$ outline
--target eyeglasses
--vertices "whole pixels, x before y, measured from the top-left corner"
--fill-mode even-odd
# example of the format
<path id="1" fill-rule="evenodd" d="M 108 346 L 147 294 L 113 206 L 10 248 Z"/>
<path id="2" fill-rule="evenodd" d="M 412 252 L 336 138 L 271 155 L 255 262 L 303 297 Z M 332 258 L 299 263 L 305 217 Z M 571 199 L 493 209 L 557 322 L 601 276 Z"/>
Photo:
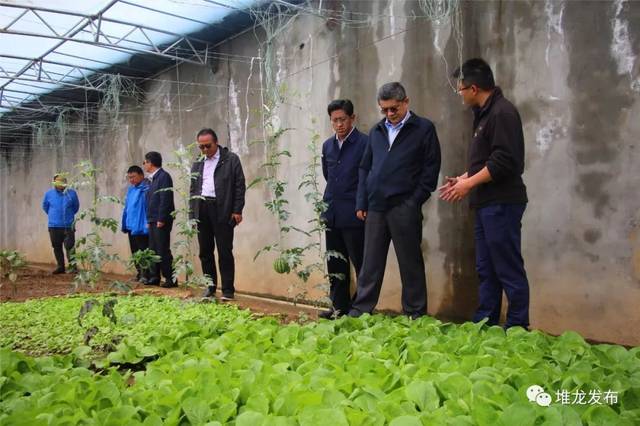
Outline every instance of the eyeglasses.
<path id="1" fill-rule="evenodd" d="M 380 108 L 380 112 L 383 114 L 391 113 L 394 114 L 398 112 L 399 108 L 397 105 L 396 107 L 392 107 Z"/>
<path id="2" fill-rule="evenodd" d="M 469 86 L 468 86 L 457 89 L 457 92 L 460 93 L 466 90 L 471 88 L 473 86 L 471 85 Z"/>
<path id="3" fill-rule="evenodd" d="M 336 124 L 342 124 L 346 122 L 351 118 L 349 117 L 343 117 L 339 118 L 331 119 L 331 123 Z"/>
<path id="4" fill-rule="evenodd" d="M 210 143 L 206 144 L 198 144 L 199 149 L 201 150 L 210 149 L 212 146 L 212 144 Z"/>

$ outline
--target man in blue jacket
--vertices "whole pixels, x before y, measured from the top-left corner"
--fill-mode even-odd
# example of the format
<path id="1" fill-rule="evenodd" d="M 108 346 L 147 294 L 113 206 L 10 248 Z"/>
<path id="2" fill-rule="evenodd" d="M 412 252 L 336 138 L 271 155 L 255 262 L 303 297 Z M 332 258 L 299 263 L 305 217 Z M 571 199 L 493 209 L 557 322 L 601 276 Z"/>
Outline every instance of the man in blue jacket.
<path id="1" fill-rule="evenodd" d="M 144 172 L 139 166 L 133 165 L 127 170 L 127 178 L 130 184 L 125 199 L 121 224 L 121 230 L 128 235 L 129 243 L 132 255 L 138 251 L 147 249 L 149 246 L 146 213 L 146 194 L 149 187 L 149 182 L 144 179 Z M 140 281 L 144 284 L 148 284 L 148 279 L 149 271 L 143 270 L 137 266 L 137 272 L 136 281 Z"/>
<path id="2" fill-rule="evenodd" d="M 152 151 L 145 154 L 143 166 L 151 183 L 146 194 L 147 208 L 146 212 L 149 235 L 149 246 L 155 253 L 161 257 L 161 262 L 152 268 L 148 284 L 155 285 L 160 284 L 160 272 L 166 281 L 160 286 L 165 287 L 176 287 L 177 283 L 173 276 L 173 259 L 170 247 L 170 237 L 173 221 L 174 203 L 172 178 L 162 167 L 162 157 L 160 153 Z"/>
<path id="3" fill-rule="evenodd" d="M 364 246 L 364 223 L 356 217 L 356 197 L 358 185 L 359 164 L 368 141 L 368 136 L 360 132 L 354 126 L 355 117 L 353 103 L 349 100 L 334 100 L 328 106 L 328 112 L 335 135 L 325 141 L 322 148 L 322 168 L 324 177 L 327 183 L 323 200 L 328 205 L 323 217 L 326 222 L 326 250 L 340 253 L 344 259 L 333 257 L 327 258 L 327 269 L 330 276 L 330 298 L 333 306 L 330 310 L 320 313 L 320 317 L 329 319 L 348 313 L 351 307 L 350 280 L 350 261 L 353 265 L 357 276 L 361 269 Z"/>
<path id="4" fill-rule="evenodd" d="M 79 209 L 79 202 L 77 194 L 73 189 L 66 188 L 67 184 L 66 178 L 62 175 L 56 174 L 53 180 L 54 187 L 45 193 L 42 203 L 42 207 L 44 211 L 48 216 L 48 226 L 50 238 L 57 264 L 57 268 L 53 272 L 53 274 L 60 274 L 66 272 L 63 248 L 63 244 L 66 251 L 68 264 L 71 264 L 73 257 L 75 241 L 74 218 Z"/>
<path id="5" fill-rule="evenodd" d="M 369 141 L 361 162 L 357 201 L 357 216 L 365 222 L 365 247 L 363 263 L 358 279 L 357 293 L 349 315 L 356 317 L 364 313 L 371 313 L 377 304 L 383 280 L 389 245 L 393 240 L 401 275 L 403 312 L 413 319 L 426 314 L 427 300 L 425 266 L 421 249 L 422 233 L 422 207 L 436 187 L 440 168 L 440 148 L 435 126 L 430 120 L 420 117 L 409 110 L 409 100 L 403 87 L 399 82 L 386 83 L 379 89 L 377 98 L 381 112 L 385 117 L 372 128 L 369 135 Z"/>

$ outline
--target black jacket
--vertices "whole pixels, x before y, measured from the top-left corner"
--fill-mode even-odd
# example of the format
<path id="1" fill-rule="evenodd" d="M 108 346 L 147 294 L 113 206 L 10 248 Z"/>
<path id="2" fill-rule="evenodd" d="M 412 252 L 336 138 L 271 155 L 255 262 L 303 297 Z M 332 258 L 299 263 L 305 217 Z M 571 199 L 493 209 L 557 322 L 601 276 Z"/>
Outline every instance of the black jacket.
<path id="1" fill-rule="evenodd" d="M 528 203 L 526 189 L 521 176 L 524 170 L 524 139 L 521 118 L 515 106 L 504 97 L 500 88 L 496 88 L 483 107 L 474 109 L 474 134 L 469 148 L 468 165 L 468 175 L 472 176 L 487 166 L 493 181 L 479 185 L 470 192 L 470 206 L 478 208 L 494 204 L 513 204 Z"/>
<path id="2" fill-rule="evenodd" d="M 430 193 L 436 189 L 441 162 L 439 142 L 434 124 L 428 119 L 418 116 L 412 113 L 398 134 L 390 149 L 384 118 L 372 128 L 369 135 L 369 143 L 366 147 L 360 167 L 360 172 L 356 210 L 384 211 L 408 199 L 420 207 L 430 197 Z"/>
<path id="3" fill-rule="evenodd" d="M 368 136 L 354 128 L 352 132 L 344 142 L 341 150 L 335 136 L 328 139 L 324 142 L 322 149 L 322 172 L 327 183 L 323 199 L 329 206 L 323 216 L 329 228 L 363 227 L 365 223 L 356 217 L 356 199 L 358 184 L 359 167 L 363 153 L 368 142 Z"/>
<path id="4" fill-rule="evenodd" d="M 173 188 L 173 183 L 170 174 L 160 167 L 153 177 L 146 195 L 147 209 L 146 214 L 148 223 L 157 222 L 173 223 L 173 218 L 172 213 L 175 211 L 174 202 L 173 190 L 167 190 L 159 191 L 162 189 L 169 188 Z"/>
<path id="5" fill-rule="evenodd" d="M 220 154 L 219 160 L 214 171 L 214 181 L 216 197 L 216 202 L 217 218 L 218 222 L 226 222 L 230 223 L 232 213 L 241 214 L 244 208 L 246 187 L 244 173 L 239 158 L 235 153 L 230 152 L 228 148 L 219 146 Z M 196 175 L 192 177 L 190 188 L 190 196 L 199 196 L 202 192 L 202 175 L 204 168 L 204 161 L 197 161 L 192 165 L 191 173 Z M 198 219 L 200 207 L 201 199 L 190 199 L 190 219 Z"/>

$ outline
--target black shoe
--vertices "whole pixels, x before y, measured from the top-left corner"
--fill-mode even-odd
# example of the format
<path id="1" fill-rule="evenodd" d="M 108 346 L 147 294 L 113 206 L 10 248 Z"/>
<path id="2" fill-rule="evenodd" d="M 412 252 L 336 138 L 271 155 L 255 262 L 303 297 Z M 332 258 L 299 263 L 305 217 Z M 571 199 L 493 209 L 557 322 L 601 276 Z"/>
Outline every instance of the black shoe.
<path id="1" fill-rule="evenodd" d="M 212 286 L 208 286 L 202 296 L 204 298 L 215 298 L 216 288 L 217 287 Z"/>
<path id="2" fill-rule="evenodd" d="M 63 267 L 59 267 L 52 271 L 52 274 L 61 274 L 65 273 L 65 268 Z"/>
<path id="3" fill-rule="evenodd" d="M 139 279 L 139 282 L 144 285 L 149 285 L 149 280 L 146 278 L 143 277 Z"/>
<path id="4" fill-rule="evenodd" d="M 161 284 L 160 283 L 160 287 L 165 288 L 173 288 L 178 287 L 178 285 L 177 281 L 167 281 Z"/>
<path id="5" fill-rule="evenodd" d="M 415 320 L 419 319 L 420 317 L 424 316 L 424 314 L 417 312 L 415 312 L 407 315 L 410 319 Z"/>
<path id="6" fill-rule="evenodd" d="M 355 309 L 351 309 L 348 314 L 349 317 L 356 318 L 360 317 L 363 313 Z"/>
<path id="7" fill-rule="evenodd" d="M 145 285 L 158 285 L 160 282 L 160 280 L 156 278 L 151 278 L 153 279 L 148 279 Z"/>
<path id="8" fill-rule="evenodd" d="M 223 294 L 221 298 L 221 301 L 230 301 L 235 300 L 235 298 L 233 294 Z"/>

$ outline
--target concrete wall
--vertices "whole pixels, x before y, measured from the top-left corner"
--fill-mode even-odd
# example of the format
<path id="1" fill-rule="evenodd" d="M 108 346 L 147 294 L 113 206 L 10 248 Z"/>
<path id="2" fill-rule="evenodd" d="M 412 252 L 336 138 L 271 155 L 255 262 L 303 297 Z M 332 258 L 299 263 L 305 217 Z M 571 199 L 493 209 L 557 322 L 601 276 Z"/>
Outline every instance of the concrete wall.
<path id="1" fill-rule="evenodd" d="M 636 345 L 640 343 L 640 203 L 638 195 L 640 154 L 640 88 L 638 52 L 640 48 L 640 2 L 516 1 L 462 3 L 462 58 L 482 56 L 492 64 L 499 85 L 520 110 L 524 123 L 526 146 L 525 176 L 530 202 L 523 221 L 523 252 L 531 287 L 531 326 L 556 334 L 572 328 L 592 339 Z M 297 19 L 276 43 L 276 79 L 288 87 L 288 101 L 277 110 L 282 126 L 295 128 L 281 137 L 282 146 L 293 154 L 279 169 L 289 182 L 291 223 L 304 227 L 312 212 L 297 186 L 311 155 L 305 150 L 313 129 L 326 138 L 331 132 L 325 109 L 332 98 L 347 97 L 355 101 L 359 129 L 366 130 L 380 118 L 374 98 L 377 87 L 387 81 L 402 80 L 409 93 L 412 110 L 436 122 L 443 153 L 442 176 L 461 172 L 464 168 L 472 118 L 446 80 L 459 61 L 454 33 L 450 24 L 434 25 L 424 18 L 416 3 L 393 1 L 324 2 L 322 7 L 345 8 L 352 24 L 329 22 L 308 14 Z M 140 164 L 145 150 L 159 150 L 172 160 L 172 152 L 181 143 L 191 143 L 198 128 L 209 125 L 218 131 L 222 142 L 241 156 L 248 182 L 261 174 L 259 167 L 264 159 L 264 146 L 250 142 L 263 136 L 260 124 L 260 77 L 258 61 L 250 59 L 263 53 L 252 31 L 221 45 L 220 52 L 237 55 L 202 68 L 187 64 L 163 73 L 148 83 L 143 104 L 126 103 L 115 126 L 104 116 L 71 136 L 61 148 L 34 148 L 28 156 L 10 155 L 3 157 L 0 170 L 0 245 L 24 251 L 33 261 L 52 261 L 44 216 L 38 205 L 54 171 L 70 168 L 78 159 L 91 158 L 106 171 L 100 178 L 100 192 L 121 195 L 125 188 L 124 172 L 129 164 Z M 427 265 L 429 313 L 444 318 L 469 319 L 475 307 L 477 288 L 473 252 L 473 216 L 465 205 L 449 205 L 433 197 L 424 206 L 423 249 Z M 251 261 L 258 248 L 277 241 L 276 222 L 263 206 L 268 192 L 260 186 L 248 192 L 243 224 L 237 229 L 235 245 L 238 290 L 284 297 L 294 277 L 277 275 L 271 270 L 272 254 Z M 400 310 L 400 286 L 396 258 L 391 250 L 379 308 Z M 128 255 L 125 238 L 118 234 L 112 243 L 124 255 Z M 295 245 L 306 241 L 292 234 L 284 243 Z"/>

